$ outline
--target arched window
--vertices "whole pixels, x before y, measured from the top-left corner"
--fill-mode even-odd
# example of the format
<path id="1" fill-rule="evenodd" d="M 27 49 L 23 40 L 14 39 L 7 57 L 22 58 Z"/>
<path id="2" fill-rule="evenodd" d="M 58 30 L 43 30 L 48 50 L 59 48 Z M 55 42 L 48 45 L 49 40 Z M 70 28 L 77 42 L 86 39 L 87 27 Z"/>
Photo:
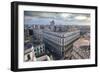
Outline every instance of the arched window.
<path id="1" fill-rule="evenodd" d="M 27 60 L 28 62 L 31 58 L 29 53 L 27 56 Z"/>

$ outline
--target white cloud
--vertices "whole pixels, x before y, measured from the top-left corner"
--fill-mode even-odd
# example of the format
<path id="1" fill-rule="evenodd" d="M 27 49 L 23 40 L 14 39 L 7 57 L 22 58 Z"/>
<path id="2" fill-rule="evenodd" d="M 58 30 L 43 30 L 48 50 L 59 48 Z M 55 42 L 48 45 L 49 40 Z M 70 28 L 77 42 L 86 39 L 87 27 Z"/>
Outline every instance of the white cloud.
<path id="1" fill-rule="evenodd" d="M 61 16 L 61 17 L 65 18 L 70 17 L 71 14 L 66 13 L 62 13 Z"/>
<path id="2" fill-rule="evenodd" d="M 84 15 L 85 16 L 82 15 L 78 15 L 80 16 L 76 16 L 75 19 L 78 20 L 84 20 L 88 19 L 88 17 Z"/>
<path id="3" fill-rule="evenodd" d="M 58 13 L 52 12 L 54 13 L 46 12 L 29 12 L 26 16 L 25 14 L 24 21 L 25 19 L 25 24 L 35 24 L 33 23 L 38 24 L 50 24 L 48 23 L 52 20 L 54 20 L 56 24 L 60 24 L 73 25 L 90 25 L 90 15 L 88 14 L 84 14 L 70 13 Z"/>

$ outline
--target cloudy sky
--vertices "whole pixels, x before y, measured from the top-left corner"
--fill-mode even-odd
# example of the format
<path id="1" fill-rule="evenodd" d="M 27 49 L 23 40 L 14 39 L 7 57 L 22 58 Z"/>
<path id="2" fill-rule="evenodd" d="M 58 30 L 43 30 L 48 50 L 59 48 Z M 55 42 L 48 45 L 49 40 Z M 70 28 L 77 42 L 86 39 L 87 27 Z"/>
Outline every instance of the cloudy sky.
<path id="1" fill-rule="evenodd" d="M 57 12 L 38 12 L 34 11 L 36 12 L 32 11 L 24 11 L 24 23 L 27 24 L 31 25 L 34 24 L 45 24 L 43 25 L 48 24 L 46 25 L 50 24 L 50 21 L 54 20 L 56 25 L 90 25 L 90 14 L 86 14 L 76 13 L 71 13 Z"/>

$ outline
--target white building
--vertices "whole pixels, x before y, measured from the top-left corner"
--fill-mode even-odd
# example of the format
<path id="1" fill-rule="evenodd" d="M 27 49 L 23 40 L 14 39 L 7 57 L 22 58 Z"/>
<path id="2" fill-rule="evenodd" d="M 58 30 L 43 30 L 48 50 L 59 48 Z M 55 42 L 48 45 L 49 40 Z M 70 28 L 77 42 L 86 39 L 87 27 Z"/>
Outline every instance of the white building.
<path id="1" fill-rule="evenodd" d="M 49 56 L 46 55 L 45 48 L 45 46 L 42 42 L 41 44 L 35 45 L 34 46 L 34 52 L 36 57 L 36 61 L 45 61 L 50 60 Z"/>
<path id="2" fill-rule="evenodd" d="M 68 57 L 69 59 L 69 55 L 72 50 L 71 46 L 72 47 L 73 46 L 73 42 L 80 37 L 80 32 L 78 29 L 77 31 L 67 32 L 57 32 L 47 31 L 43 31 L 43 39 L 45 43 L 46 48 L 50 50 L 49 51 L 53 52 L 57 54 L 57 52 L 58 50 L 58 54 L 61 55 L 58 57 L 65 56 L 63 57 Z M 59 57 L 58 59 L 60 59 Z"/>
<path id="3" fill-rule="evenodd" d="M 41 57 L 39 56 L 45 55 L 45 45 L 43 44 L 37 44 L 35 45 L 34 46 L 34 50 L 36 58 L 37 57 Z"/>
<path id="4" fill-rule="evenodd" d="M 24 60 L 25 62 L 34 61 L 45 61 L 50 60 L 49 56 L 46 55 L 45 50 L 45 45 L 43 44 L 33 45 L 29 43 L 28 42 L 25 46 L 24 51 Z"/>
<path id="5" fill-rule="evenodd" d="M 33 48 L 32 44 L 28 43 L 26 43 L 24 47 L 24 61 L 27 61 L 25 62 L 30 61 L 36 61 L 36 58 L 34 52 L 34 46 Z"/>
<path id="6" fill-rule="evenodd" d="M 43 31 L 43 35 L 44 39 L 47 39 L 51 41 L 56 44 L 61 45 L 59 46 L 64 46 L 68 44 L 80 36 L 80 31 L 66 32 L 68 33 L 62 32 L 55 32 L 47 31 Z"/>

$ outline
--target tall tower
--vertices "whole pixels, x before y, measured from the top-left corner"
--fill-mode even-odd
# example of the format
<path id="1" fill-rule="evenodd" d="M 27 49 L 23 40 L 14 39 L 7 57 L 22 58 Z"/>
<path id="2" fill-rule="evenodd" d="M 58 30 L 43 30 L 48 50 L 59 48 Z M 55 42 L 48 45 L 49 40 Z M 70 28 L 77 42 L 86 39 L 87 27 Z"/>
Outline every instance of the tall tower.
<path id="1" fill-rule="evenodd" d="M 51 26 L 54 26 L 55 25 L 55 21 L 53 19 L 50 23 Z"/>
<path id="2" fill-rule="evenodd" d="M 50 27 L 51 31 L 55 31 L 54 30 L 55 21 L 53 19 L 50 23 Z"/>

